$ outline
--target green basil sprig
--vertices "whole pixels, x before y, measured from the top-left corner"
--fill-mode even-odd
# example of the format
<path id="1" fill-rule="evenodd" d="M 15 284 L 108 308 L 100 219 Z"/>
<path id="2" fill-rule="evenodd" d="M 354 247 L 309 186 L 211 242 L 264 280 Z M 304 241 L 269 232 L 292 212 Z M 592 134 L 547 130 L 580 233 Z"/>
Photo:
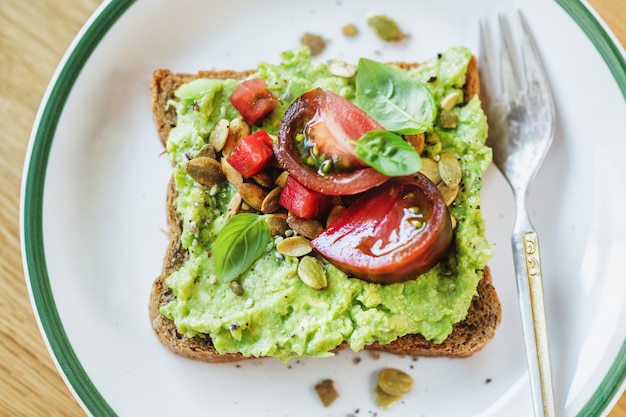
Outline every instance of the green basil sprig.
<path id="1" fill-rule="evenodd" d="M 437 109 L 432 93 L 425 84 L 410 77 L 404 70 L 365 58 L 361 58 L 358 63 L 356 78 L 356 99 L 357 105 L 380 123 L 388 130 L 401 134 L 416 134 L 424 132 L 432 128 Z"/>
<path id="2" fill-rule="evenodd" d="M 354 142 L 356 155 L 373 168 L 382 173 L 389 176 L 402 176 L 414 174 L 421 169 L 421 157 L 415 149 L 400 136 L 392 132 L 383 130 L 374 130 L 366 133 L 359 140 Z"/>
<path id="3" fill-rule="evenodd" d="M 250 213 L 243 213 L 231 217 L 224 226 L 216 238 L 213 256 L 215 260 L 216 270 L 219 279 L 226 281 L 231 281 L 243 273 L 258 259 L 262 256 L 271 240 L 271 234 L 264 216 Z"/>

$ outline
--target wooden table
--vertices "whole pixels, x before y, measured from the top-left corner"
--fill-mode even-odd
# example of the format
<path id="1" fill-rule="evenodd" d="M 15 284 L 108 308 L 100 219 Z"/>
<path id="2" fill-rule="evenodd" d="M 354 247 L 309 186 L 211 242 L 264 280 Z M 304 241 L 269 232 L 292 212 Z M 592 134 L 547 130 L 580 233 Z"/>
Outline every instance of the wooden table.
<path id="1" fill-rule="evenodd" d="M 0 0 L 0 107 L 3 121 L 0 128 L 0 174 L 1 178 L 0 197 L 0 287 L 2 291 L 0 309 L 0 416 L 81 416 L 85 414 L 70 393 L 53 364 L 37 326 L 25 284 L 20 253 L 18 214 L 22 167 L 32 124 L 43 93 L 62 55 L 79 29 L 99 4 L 99 0 Z M 626 2 L 622 0 L 589 0 L 614 31 L 623 45 L 626 45 Z M 626 417 L 626 393 L 610 414 L 610 417 Z"/>

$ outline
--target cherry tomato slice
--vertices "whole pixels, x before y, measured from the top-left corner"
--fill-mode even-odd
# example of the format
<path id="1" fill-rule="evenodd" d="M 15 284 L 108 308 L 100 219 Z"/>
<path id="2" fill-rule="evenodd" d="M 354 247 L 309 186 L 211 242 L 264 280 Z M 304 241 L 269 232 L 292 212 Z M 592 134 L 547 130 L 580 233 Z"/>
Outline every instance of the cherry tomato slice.
<path id="1" fill-rule="evenodd" d="M 312 242 L 312 246 L 322 255 L 340 269 L 351 275 L 367 281 L 384 284 L 404 281 L 415 278 L 430 269 L 443 259 L 452 241 L 452 229 L 450 216 L 444 201 L 436 186 L 426 177 L 419 173 L 414 176 L 395 178 L 383 185 L 366 192 L 344 211 L 319 235 Z"/>
<path id="2" fill-rule="evenodd" d="M 381 125 L 351 102 L 339 95 L 318 88 L 300 96 L 288 108 L 283 118 L 274 152 L 281 166 L 303 185 L 315 191 L 328 195 L 347 195 L 361 193 L 385 182 L 390 178 L 368 166 L 355 155 L 354 146 L 345 139 L 357 140 L 368 131 L 382 129 Z"/>

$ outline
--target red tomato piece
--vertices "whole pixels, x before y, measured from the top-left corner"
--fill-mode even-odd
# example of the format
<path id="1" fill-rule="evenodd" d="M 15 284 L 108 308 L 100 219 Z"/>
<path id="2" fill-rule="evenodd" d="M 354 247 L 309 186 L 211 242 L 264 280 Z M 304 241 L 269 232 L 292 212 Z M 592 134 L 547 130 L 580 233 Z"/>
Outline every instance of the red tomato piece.
<path id="1" fill-rule="evenodd" d="M 270 92 L 265 81 L 261 78 L 253 78 L 241 82 L 235 89 L 230 97 L 230 101 L 240 114 L 241 114 L 248 124 L 253 125 L 273 111 L 278 103 L 278 99 Z"/>
<path id="2" fill-rule="evenodd" d="M 330 202 L 330 197 L 319 193 L 309 189 L 290 176 L 288 177 L 279 199 L 279 204 L 285 208 L 295 216 L 303 218 L 312 219 L 325 215 L 328 210 Z"/>
<path id="3" fill-rule="evenodd" d="M 273 141 L 266 131 L 260 130 L 239 141 L 232 153 L 227 157 L 227 161 L 247 179 L 257 174 L 267 167 L 271 162 L 273 155 Z"/>
<path id="4" fill-rule="evenodd" d="M 337 94 L 317 88 L 298 97 L 290 106 L 283 117 L 278 137 L 278 142 L 275 146 L 275 153 L 280 165 L 302 184 L 311 189 L 327 195 L 343 195 L 358 194 L 383 183 L 390 178 L 368 166 L 356 156 L 354 145 L 348 140 L 357 140 L 368 131 L 384 129 L 381 125 L 350 101 Z"/>
<path id="5" fill-rule="evenodd" d="M 340 269 L 353 276 L 372 282 L 384 284 L 404 281 L 415 278 L 433 267 L 443 259 L 452 241 L 452 229 L 450 216 L 442 196 L 435 185 L 421 174 L 409 177 L 395 178 L 384 184 L 365 193 L 344 211 L 320 234 L 311 243 L 314 249 Z"/>

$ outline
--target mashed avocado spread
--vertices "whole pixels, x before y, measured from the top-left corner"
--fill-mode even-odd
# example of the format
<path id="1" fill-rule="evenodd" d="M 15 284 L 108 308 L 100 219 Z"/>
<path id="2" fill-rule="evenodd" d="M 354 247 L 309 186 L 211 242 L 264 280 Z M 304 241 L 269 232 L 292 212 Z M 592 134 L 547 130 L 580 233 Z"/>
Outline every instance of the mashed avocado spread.
<path id="1" fill-rule="evenodd" d="M 430 271 L 415 279 L 401 283 L 380 285 L 349 277 L 329 263 L 324 263 L 329 285 L 321 291 L 307 287 L 297 276 L 298 259 L 278 254 L 273 244 L 238 280 L 244 292 L 237 296 L 229 283 L 217 277 L 213 252 L 215 239 L 226 222 L 225 212 L 236 189 L 226 181 L 211 187 L 200 185 L 187 175 L 184 164 L 203 147 L 212 129 L 223 119 L 231 120 L 240 116 L 228 100 L 238 81 L 206 79 L 180 88 L 170 104 L 177 110 L 177 126 L 172 130 L 167 143 L 167 152 L 175 165 L 174 174 L 177 193 L 175 207 L 182 221 L 182 244 L 189 254 L 183 265 L 165 280 L 177 298 L 161 308 L 162 314 L 174 321 L 179 331 L 188 336 L 210 337 L 219 353 L 240 352 L 246 356 L 272 356 L 282 360 L 307 356 L 319 357 L 332 355 L 331 350 L 346 341 L 354 351 L 374 342 L 388 343 L 406 334 L 419 334 L 439 344 L 452 332 L 453 325 L 465 318 L 478 283 L 492 252 L 485 236 L 479 200 L 483 174 L 491 161 L 491 150 L 485 146 L 487 124 L 478 97 L 471 97 L 465 106 L 455 106 L 451 111 L 457 118 L 456 128 L 444 129 L 437 123 L 433 126 L 441 141 L 425 145 L 424 155 L 436 159 L 439 154 L 449 151 L 459 159 L 462 170 L 462 186 L 449 211 L 457 220 L 450 254 Z M 284 111 L 296 97 L 317 87 L 335 92 L 350 100 L 355 98 L 354 78 L 344 78 L 333 75 L 326 64 L 312 62 L 308 49 L 303 48 L 283 53 L 280 65 L 261 63 L 253 77 L 262 77 L 279 100 L 278 108 L 258 127 L 276 135 Z M 448 49 L 437 58 L 410 70 L 409 74 L 428 85 L 437 103 L 452 92 L 461 93 L 472 52 L 462 47 Z"/>

